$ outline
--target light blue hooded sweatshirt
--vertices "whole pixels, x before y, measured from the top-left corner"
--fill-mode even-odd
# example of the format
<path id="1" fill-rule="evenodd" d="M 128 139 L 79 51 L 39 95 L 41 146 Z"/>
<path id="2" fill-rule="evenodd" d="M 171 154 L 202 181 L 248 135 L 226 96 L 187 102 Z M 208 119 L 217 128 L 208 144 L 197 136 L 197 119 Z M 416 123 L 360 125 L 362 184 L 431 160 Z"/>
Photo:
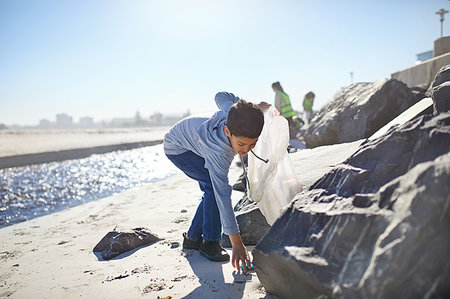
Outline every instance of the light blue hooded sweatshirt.
<path id="1" fill-rule="evenodd" d="M 236 153 L 233 149 L 227 136 L 224 131 L 228 111 L 233 104 L 240 99 L 231 93 L 223 92 L 218 92 L 215 97 L 215 101 L 219 109 L 211 118 L 192 116 L 184 119 L 175 124 L 168 133 L 164 136 L 164 150 L 167 155 L 176 155 L 191 151 L 205 159 L 205 168 L 208 169 L 213 187 L 216 200 L 220 215 L 223 232 L 228 235 L 235 234 L 239 232 L 237 223 L 232 206 L 231 196 L 232 188 L 229 184 L 228 179 L 228 174 L 230 166 Z"/>

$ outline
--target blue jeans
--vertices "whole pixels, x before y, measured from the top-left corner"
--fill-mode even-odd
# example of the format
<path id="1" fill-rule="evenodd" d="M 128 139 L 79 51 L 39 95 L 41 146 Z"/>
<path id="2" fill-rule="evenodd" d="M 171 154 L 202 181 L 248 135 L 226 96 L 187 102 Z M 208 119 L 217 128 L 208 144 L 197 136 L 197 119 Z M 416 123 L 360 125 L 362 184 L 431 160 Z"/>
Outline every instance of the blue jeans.
<path id="1" fill-rule="evenodd" d="M 188 237 L 195 241 L 199 240 L 203 237 L 204 240 L 217 242 L 221 240 L 221 227 L 220 216 L 215 197 L 213 188 L 210 177 L 209 172 L 205 167 L 205 159 L 190 151 L 177 155 L 166 155 L 171 162 L 189 177 L 199 182 L 200 189 L 204 192 L 200 203 L 188 231 Z"/>

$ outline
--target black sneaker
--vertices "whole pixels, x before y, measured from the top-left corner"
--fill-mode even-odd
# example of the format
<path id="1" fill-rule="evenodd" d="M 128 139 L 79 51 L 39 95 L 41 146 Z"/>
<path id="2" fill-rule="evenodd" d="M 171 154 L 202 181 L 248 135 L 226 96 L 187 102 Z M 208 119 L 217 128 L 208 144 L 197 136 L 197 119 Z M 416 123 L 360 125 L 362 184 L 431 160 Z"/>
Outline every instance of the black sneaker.
<path id="1" fill-rule="evenodd" d="M 230 260 L 230 256 L 220 244 L 219 242 L 210 242 L 204 241 L 200 247 L 199 251 L 201 255 L 205 256 L 208 259 L 212 261 L 219 262 L 227 262 Z"/>
<path id="2" fill-rule="evenodd" d="M 186 232 L 184 232 L 183 235 L 183 249 L 192 249 L 199 250 L 203 242 L 203 239 L 201 239 L 197 241 L 192 240 L 188 237 Z"/>

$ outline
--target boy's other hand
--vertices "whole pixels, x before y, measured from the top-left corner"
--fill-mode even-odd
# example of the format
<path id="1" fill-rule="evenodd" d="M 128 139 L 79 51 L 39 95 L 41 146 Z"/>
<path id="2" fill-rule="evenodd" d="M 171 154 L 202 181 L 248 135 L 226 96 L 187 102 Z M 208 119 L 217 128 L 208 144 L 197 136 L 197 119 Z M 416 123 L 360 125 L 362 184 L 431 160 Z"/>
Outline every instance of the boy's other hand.
<path id="1" fill-rule="evenodd" d="M 259 103 L 258 106 L 263 112 L 271 106 L 272 105 L 266 102 L 263 101 Z"/>

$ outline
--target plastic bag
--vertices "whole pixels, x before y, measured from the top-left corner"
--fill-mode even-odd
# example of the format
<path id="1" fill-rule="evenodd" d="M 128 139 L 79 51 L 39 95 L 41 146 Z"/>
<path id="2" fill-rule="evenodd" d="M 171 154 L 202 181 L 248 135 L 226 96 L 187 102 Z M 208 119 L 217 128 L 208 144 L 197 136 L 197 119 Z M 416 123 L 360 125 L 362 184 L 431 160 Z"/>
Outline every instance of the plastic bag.
<path id="1" fill-rule="evenodd" d="M 303 188 L 296 175 L 295 170 L 289 157 L 287 150 L 289 143 L 289 130 L 287 120 L 279 114 L 275 108 L 271 107 L 264 113 L 264 126 L 255 148 L 253 150 L 254 154 L 249 153 L 248 158 L 248 195 L 251 200 L 257 202 L 260 209 L 270 226 L 281 214 L 284 207 L 287 206 L 297 193 L 301 192 Z M 260 160 L 265 159 L 265 161 Z"/>

